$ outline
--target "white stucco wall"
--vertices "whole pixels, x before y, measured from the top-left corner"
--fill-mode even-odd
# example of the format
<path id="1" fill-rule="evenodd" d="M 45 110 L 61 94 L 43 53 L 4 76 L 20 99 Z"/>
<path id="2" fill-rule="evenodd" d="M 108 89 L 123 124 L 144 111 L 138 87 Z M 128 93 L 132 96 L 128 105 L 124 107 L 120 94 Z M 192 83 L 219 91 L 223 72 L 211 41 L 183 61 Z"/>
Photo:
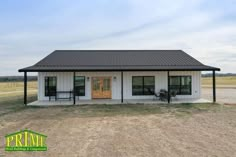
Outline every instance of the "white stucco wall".
<path id="1" fill-rule="evenodd" d="M 160 91 L 160 89 L 166 89 L 167 91 L 167 72 L 163 72 L 152 71 L 148 72 L 124 72 L 123 76 L 124 90 L 123 89 L 124 95 L 124 99 L 151 99 L 154 97 L 152 96 L 132 96 L 132 76 L 155 76 L 155 91 Z M 80 96 L 80 99 L 84 100 L 88 100 L 91 99 L 91 77 L 102 76 L 112 77 L 112 99 L 121 99 L 121 72 L 76 72 L 76 76 L 85 76 L 85 96 Z M 48 97 L 45 97 L 44 94 L 45 89 L 44 88 L 44 81 L 45 76 L 56 76 L 57 78 L 57 90 L 64 91 L 69 91 L 73 89 L 73 73 L 71 72 L 39 72 L 38 75 L 38 100 L 48 100 Z M 192 76 L 192 95 L 178 95 L 177 98 L 200 98 L 201 94 L 201 72 L 195 71 L 180 71 L 178 72 L 170 72 L 170 76 L 179 76 L 188 75 Z M 89 80 L 87 79 L 89 76 Z M 115 77 L 116 79 L 113 78 Z"/>

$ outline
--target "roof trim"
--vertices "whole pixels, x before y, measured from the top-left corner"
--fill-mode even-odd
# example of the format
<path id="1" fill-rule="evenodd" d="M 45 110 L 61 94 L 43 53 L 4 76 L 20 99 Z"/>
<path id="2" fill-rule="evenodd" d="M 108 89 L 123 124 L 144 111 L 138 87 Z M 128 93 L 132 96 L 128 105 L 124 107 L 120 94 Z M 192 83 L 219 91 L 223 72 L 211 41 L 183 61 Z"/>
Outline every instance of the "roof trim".
<path id="1" fill-rule="evenodd" d="M 58 68 L 38 69 L 37 67 L 31 66 L 33 67 L 29 67 L 17 70 L 20 72 L 81 72 L 79 71 L 83 72 L 100 71 L 220 71 L 220 68 L 213 67 L 207 66 L 202 66 L 198 68 L 199 67 L 193 68 L 189 68 L 185 67 L 181 68 L 166 68 L 162 69 L 158 68 L 109 68 L 111 69 L 103 68 L 94 68 L 88 69 L 70 68 L 66 69 Z"/>

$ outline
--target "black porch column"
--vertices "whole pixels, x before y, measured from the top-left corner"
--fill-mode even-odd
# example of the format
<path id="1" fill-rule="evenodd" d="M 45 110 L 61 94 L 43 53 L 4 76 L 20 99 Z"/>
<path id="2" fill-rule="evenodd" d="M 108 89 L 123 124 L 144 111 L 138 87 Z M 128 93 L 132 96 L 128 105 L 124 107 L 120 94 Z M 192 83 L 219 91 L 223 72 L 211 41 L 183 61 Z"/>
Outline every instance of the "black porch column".
<path id="1" fill-rule="evenodd" d="M 75 72 L 73 72 L 73 103 L 75 106 L 76 102 L 76 96 L 75 93 L 76 95 L 75 88 Z"/>
<path id="2" fill-rule="evenodd" d="M 216 89 L 215 76 L 215 70 L 213 70 L 213 77 L 212 75 L 213 82 L 212 80 L 213 86 L 213 102 L 216 102 Z"/>
<path id="3" fill-rule="evenodd" d="M 123 103 L 123 71 L 121 71 L 121 103 Z"/>
<path id="4" fill-rule="evenodd" d="M 167 77 L 168 80 L 168 103 L 170 103 L 170 84 L 169 71 L 167 72 L 168 78 Z"/>
<path id="5" fill-rule="evenodd" d="M 24 104 L 27 105 L 27 72 L 24 72 Z"/>

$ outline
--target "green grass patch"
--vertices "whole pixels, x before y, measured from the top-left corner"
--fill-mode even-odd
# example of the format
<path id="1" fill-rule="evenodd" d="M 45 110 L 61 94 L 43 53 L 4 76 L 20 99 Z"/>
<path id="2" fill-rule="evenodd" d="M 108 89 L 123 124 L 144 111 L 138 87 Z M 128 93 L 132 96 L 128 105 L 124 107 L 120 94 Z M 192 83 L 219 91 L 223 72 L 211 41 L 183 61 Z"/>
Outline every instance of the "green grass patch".
<path id="1" fill-rule="evenodd" d="M 60 106 L 48 107 L 48 110 L 52 110 L 50 111 L 53 112 L 54 108 L 59 108 L 59 112 L 53 116 L 56 118 L 63 118 L 64 116 L 87 117 L 94 117 L 115 116 L 120 115 L 125 116 L 140 115 L 163 114 L 167 113 L 170 114 L 178 116 L 176 117 L 190 116 L 193 114 L 212 110 L 216 110 L 220 108 L 218 104 L 207 103 L 201 104 L 192 104 L 188 103 L 186 104 L 150 104 L 146 105 L 142 104 L 124 104 L 108 105 L 104 104 L 90 105 L 65 106 Z M 11 93 L 6 95 L 0 95 L 0 116 L 11 113 L 17 112 L 22 110 L 27 109 L 31 112 L 37 111 L 41 109 L 46 107 L 37 107 L 29 106 L 25 107 L 23 103 L 23 93 Z M 28 103 L 37 100 L 36 92 L 28 92 Z"/>
<path id="2" fill-rule="evenodd" d="M 14 112 L 20 111 L 25 109 L 28 108 L 24 105 L 23 96 L 24 95 L 18 95 L 20 96 L 9 97 L 5 99 L 0 99 L 0 116 Z M 28 103 L 36 100 L 37 98 L 38 97 L 34 94 L 27 96 Z"/>
<path id="3" fill-rule="evenodd" d="M 75 115 L 81 117 L 90 117 L 111 116 L 115 116 L 120 115 L 125 116 L 140 115 L 161 114 L 169 113 L 177 116 L 178 117 L 186 116 L 190 116 L 194 114 L 203 112 L 212 111 L 216 109 L 216 108 L 220 108 L 220 104 L 205 103 L 203 104 L 169 104 L 171 105 L 164 104 L 166 105 L 160 104 L 151 104 L 147 105 L 137 104 L 124 104 L 108 105 L 104 104 L 94 105 L 69 106 L 63 108 L 63 112 L 67 112 L 73 115 Z"/>

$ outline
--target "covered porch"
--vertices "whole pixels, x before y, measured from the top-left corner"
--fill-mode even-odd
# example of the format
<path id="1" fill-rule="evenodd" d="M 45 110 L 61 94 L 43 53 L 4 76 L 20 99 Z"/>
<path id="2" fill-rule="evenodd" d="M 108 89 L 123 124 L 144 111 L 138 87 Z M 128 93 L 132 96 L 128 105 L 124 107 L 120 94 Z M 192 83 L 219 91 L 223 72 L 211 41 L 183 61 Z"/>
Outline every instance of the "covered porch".
<path id="1" fill-rule="evenodd" d="M 24 71 L 24 104 L 27 105 L 44 106 L 49 105 L 70 105 L 91 104 L 118 104 L 122 103 L 135 104 L 141 103 L 144 104 L 148 104 L 177 103 L 203 103 L 210 102 L 209 100 L 205 100 L 200 98 L 179 98 L 171 97 L 170 80 L 171 75 L 169 74 L 172 72 L 178 72 L 178 70 L 172 71 L 174 70 L 164 71 L 161 72 L 165 72 L 167 87 L 167 99 L 164 101 L 160 101 L 157 97 L 156 100 L 152 100 L 155 99 L 155 96 L 148 99 L 143 98 L 139 99 L 125 98 L 124 94 L 126 94 L 124 87 L 124 72 L 126 72 L 130 73 L 132 71 L 116 71 L 116 72 L 120 74 L 120 81 L 116 82 L 120 88 L 120 97 L 117 99 L 92 99 L 86 100 L 82 99 L 79 97 L 74 93 L 72 92 L 76 91 L 75 88 L 75 79 L 77 71 L 70 72 L 71 74 L 71 79 L 73 76 L 73 82 L 72 80 L 73 86 L 71 92 L 70 90 L 71 98 L 68 100 L 58 100 L 54 99 L 50 100 L 50 96 L 48 100 L 40 100 L 33 102 L 29 104 L 27 102 L 27 73 L 28 72 Z M 212 102 L 216 102 L 216 88 L 215 83 L 216 85 L 215 78 L 215 69 L 211 72 L 213 73 L 212 78 L 212 92 L 213 98 Z M 110 73 L 115 72 L 113 71 L 106 71 L 106 73 Z M 137 71 L 140 73 L 143 71 Z M 47 71 L 50 72 L 52 71 Z M 90 79 L 91 81 L 91 76 Z"/>

